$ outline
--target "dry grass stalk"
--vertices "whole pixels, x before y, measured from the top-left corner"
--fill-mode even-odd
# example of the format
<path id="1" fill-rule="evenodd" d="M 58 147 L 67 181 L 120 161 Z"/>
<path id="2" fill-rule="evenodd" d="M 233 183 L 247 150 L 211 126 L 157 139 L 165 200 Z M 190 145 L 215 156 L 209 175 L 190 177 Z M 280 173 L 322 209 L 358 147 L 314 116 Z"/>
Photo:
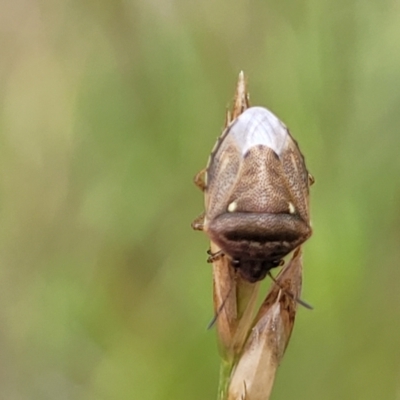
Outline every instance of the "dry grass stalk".
<path id="1" fill-rule="evenodd" d="M 267 400 L 271 392 L 276 371 L 288 344 L 294 323 L 297 305 L 296 299 L 300 297 L 302 277 L 302 266 L 301 251 L 300 246 L 294 253 L 292 258 L 283 269 L 272 286 L 255 318 L 255 310 L 260 281 L 253 283 L 247 281 L 232 267 L 228 258 L 224 256 L 213 258 L 213 299 L 220 353 L 222 357 L 220 375 L 220 381 L 218 395 L 218 400 Z M 246 82 L 242 71 L 238 79 L 233 109 L 226 114 L 225 128 L 250 106 Z M 196 183 L 203 191 L 205 187 L 204 176 L 204 169 L 196 177 Z M 201 215 L 192 225 L 194 229 L 202 229 L 204 215 Z M 215 243 L 211 242 L 210 247 L 211 254 L 217 254 L 221 250 Z"/>

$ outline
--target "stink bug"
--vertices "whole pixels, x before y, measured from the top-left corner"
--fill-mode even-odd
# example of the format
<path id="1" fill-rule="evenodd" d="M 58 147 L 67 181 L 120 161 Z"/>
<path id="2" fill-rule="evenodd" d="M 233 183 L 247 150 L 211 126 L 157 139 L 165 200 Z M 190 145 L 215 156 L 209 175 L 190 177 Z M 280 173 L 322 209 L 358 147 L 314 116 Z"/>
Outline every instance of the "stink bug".
<path id="1" fill-rule="evenodd" d="M 238 270 L 242 277 L 249 282 L 255 282 L 263 279 L 272 268 L 283 264 L 283 258 L 309 238 L 312 232 L 310 224 L 309 205 L 309 187 L 313 181 L 306 168 L 304 159 L 297 144 L 284 124 L 270 111 L 261 107 L 249 107 L 228 125 L 212 150 L 206 169 L 196 177 L 196 182 L 205 192 L 205 213 L 191 225 L 196 229 L 203 230 L 220 249 L 219 253 L 211 254 L 210 261 L 220 256 L 228 257 L 233 267 Z"/>

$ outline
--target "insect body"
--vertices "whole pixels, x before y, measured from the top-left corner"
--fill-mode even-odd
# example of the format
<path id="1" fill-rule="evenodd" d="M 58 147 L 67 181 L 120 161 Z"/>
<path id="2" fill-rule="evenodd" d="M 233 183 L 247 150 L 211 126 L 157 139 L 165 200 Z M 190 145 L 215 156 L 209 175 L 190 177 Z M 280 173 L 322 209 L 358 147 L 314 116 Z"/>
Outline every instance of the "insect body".
<path id="1" fill-rule="evenodd" d="M 209 159 L 204 178 L 205 208 L 204 220 L 196 228 L 204 230 L 211 239 L 231 261 L 231 265 L 238 270 L 244 279 L 253 282 L 263 279 L 271 268 L 281 265 L 283 257 L 307 240 L 311 234 L 309 211 L 309 186 L 312 179 L 307 171 L 303 157 L 296 142 L 292 137 L 284 124 L 270 111 L 261 107 L 251 107 L 246 110 L 227 127 L 218 140 Z"/>

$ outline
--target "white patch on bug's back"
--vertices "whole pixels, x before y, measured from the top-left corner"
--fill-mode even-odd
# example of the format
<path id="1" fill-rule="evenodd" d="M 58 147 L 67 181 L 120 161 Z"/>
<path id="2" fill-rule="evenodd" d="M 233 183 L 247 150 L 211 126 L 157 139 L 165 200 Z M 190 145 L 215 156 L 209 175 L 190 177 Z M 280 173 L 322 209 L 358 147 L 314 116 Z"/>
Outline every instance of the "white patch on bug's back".
<path id="1" fill-rule="evenodd" d="M 290 214 L 294 214 L 296 210 L 295 211 L 295 206 L 290 202 L 288 203 L 289 211 Z"/>
<path id="2" fill-rule="evenodd" d="M 228 205 L 228 212 L 235 212 L 237 208 L 237 203 L 234 201 Z"/>
<path id="3" fill-rule="evenodd" d="M 228 135 L 232 137 L 240 150 L 243 156 L 247 153 L 250 148 L 259 145 L 263 145 L 270 148 L 279 156 L 282 154 L 286 146 L 286 143 L 289 136 L 286 126 L 271 112 L 265 108 L 261 107 L 251 107 L 245 111 L 235 120 L 230 129 Z"/>

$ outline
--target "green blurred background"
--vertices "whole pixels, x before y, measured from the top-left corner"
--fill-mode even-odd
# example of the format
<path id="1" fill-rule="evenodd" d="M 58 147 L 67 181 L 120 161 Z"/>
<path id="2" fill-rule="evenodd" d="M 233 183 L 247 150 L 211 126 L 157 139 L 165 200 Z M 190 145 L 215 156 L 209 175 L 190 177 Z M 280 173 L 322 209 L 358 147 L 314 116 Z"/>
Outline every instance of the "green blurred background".
<path id="1" fill-rule="evenodd" d="M 0 129 L 0 398 L 5 400 L 212 399 L 216 396 L 219 363 L 214 332 L 205 329 L 212 316 L 211 269 L 206 263 L 207 237 L 191 230 L 190 223 L 203 209 L 202 195 L 192 183 L 192 176 L 203 167 L 223 124 L 226 107 L 232 99 L 238 72 L 243 69 L 248 78 L 252 104 L 268 106 L 288 125 L 299 143 L 317 183 L 311 188 L 314 235 L 305 247 L 304 299 L 314 305 L 315 311 L 300 309 L 292 339 L 277 377 L 273 399 L 400 399 L 400 157 L 400 2 L 386 0 L 366 1 L 347 0 L 257 1 L 112 0 L 94 1 L 7 0 L 0 3 Z"/>

